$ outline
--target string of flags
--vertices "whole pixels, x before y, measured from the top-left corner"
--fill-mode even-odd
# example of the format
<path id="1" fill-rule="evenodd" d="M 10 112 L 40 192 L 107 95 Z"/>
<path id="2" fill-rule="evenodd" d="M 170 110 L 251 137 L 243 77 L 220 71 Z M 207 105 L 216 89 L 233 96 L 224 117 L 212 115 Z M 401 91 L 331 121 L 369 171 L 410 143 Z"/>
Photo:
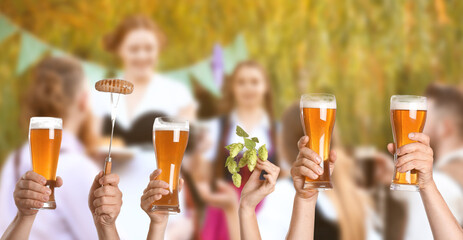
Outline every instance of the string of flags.
<path id="1" fill-rule="evenodd" d="M 219 43 L 215 45 L 211 56 L 185 67 L 161 73 L 185 84 L 191 89 L 193 79 L 200 85 L 216 96 L 220 96 L 220 90 L 225 74 L 229 74 L 238 63 L 248 58 L 248 54 L 244 36 L 240 33 L 229 46 L 222 47 Z M 21 75 L 42 58 L 47 52 L 54 56 L 64 56 L 69 54 L 59 49 L 44 42 L 26 30 L 18 26 L 11 21 L 4 15 L 0 13 L 0 44 L 9 37 L 15 34 L 20 34 L 20 48 L 15 71 L 15 75 Z M 109 69 L 99 64 L 84 60 L 80 60 L 87 78 L 93 83 L 107 76 Z"/>

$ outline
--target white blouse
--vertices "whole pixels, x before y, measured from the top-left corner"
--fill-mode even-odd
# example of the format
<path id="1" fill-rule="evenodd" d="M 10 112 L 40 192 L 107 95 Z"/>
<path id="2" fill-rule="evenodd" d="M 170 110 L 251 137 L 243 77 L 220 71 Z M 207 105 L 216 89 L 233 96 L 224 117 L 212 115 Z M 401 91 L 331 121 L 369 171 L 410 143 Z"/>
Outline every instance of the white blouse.
<path id="1" fill-rule="evenodd" d="M 238 117 L 236 112 L 234 110 L 230 115 L 230 128 L 225 131 L 229 131 L 228 137 L 226 140 L 226 145 L 233 143 L 242 142 L 242 138 L 236 135 L 235 132 L 236 126 L 238 125 L 243 128 L 251 137 L 256 137 L 259 139 L 259 143 L 256 145 L 259 147 L 265 143 L 268 150 L 273 149 L 270 133 L 271 127 L 271 122 L 269 116 L 265 113 L 259 122 L 253 129 L 249 130 L 244 128 L 244 125 Z M 207 136 L 210 141 L 212 145 L 204 155 L 204 158 L 209 161 L 214 161 L 217 153 L 217 149 L 220 142 L 221 133 L 222 127 L 220 118 L 215 118 L 204 123 L 208 132 L 207 131 Z"/>
<path id="2" fill-rule="evenodd" d="M 196 104 L 196 103 L 190 91 L 185 85 L 181 83 L 156 73 L 148 85 L 145 93 L 138 105 L 133 109 L 133 114 L 129 117 L 127 109 L 128 108 L 125 96 L 121 95 L 119 100 L 117 112 L 117 123 L 125 129 L 129 129 L 136 119 L 146 113 L 154 111 L 163 113 L 169 116 L 176 116 L 181 109 L 191 104 Z M 110 114 L 111 109 L 110 94 L 108 93 L 99 92 L 94 89 L 91 92 L 91 98 L 93 110 L 96 116 L 103 117 Z M 147 130 L 152 131 L 152 129 Z"/>

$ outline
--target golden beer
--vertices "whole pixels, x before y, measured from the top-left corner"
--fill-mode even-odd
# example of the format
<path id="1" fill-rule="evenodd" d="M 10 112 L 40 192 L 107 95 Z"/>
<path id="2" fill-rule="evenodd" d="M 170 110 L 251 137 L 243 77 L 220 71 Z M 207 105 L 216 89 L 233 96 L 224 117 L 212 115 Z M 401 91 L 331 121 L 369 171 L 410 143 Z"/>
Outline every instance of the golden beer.
<path id="1" fill-rule="evenodd" d="M 407 144 L 415 142 L 409 139 L 408 134 L 415 132 L 422 132 L 426 121 L 427 105 L 425 97 L 404 95 L 396 95 L 391 97 L 390 115 L 393 134 L 395 147 L 397 149 Z M 399 190 L 418 191 L 418 173 L 414 170 L 402 173 L 395 170 L 391 186 L 391 190 Z M 394 161 L 397 162 L 397 155 L 394 153 Z"/>
<path id="2" fill-rule="evenodd" d="M 188 121 L 182 121 L 169 118 L 156 118 L 153 129 L 153 139 L 157 164 L 157 168 L 163 170 L 158 178 L 158 179 L 168 183 L 169 185 L 169 194 L 162 196 L 162 198 L 157 201 L 153 202 L 152 211 L 157 211 L 180 212 L 178 196 L 178 186 L 180 169 L 186 147 L 188 142 L 189 132 L 189 126 Z"/>
<path id="3" fill-rule="evenodd" d="M 50 188 L 52 192 L 49 199 L 41 209 L 56 209 L 56 204 L 54 196 L 54 188 L 56 184 L 56 172 L 61 144 L 62 132 L 62 120 L 58 118 L 38 117 L 33 117 L 30 121 L 30 125 L 29 140 L 32 162 L 33 171 L 45 177 L 47 181 L 46 186 Z"/>
<path id="4" fill-rule="evenodd" d="M 330 179 L 329 162 L 330 142 L 335 121 L 336 109 L 336 100 L 334 95 L 328 94 L 306 94 L 301 97 L 300 108 L 301 106 L 301 119 L 305 135 L 309 137 L 309 141 L 307 147 L 319 154 L 323 161 L 320 166 L 325 172 L 315 180 L 306 177 L 306 182 L 303 188 L 322 189 L 330 189 L 333 187 Z"/>

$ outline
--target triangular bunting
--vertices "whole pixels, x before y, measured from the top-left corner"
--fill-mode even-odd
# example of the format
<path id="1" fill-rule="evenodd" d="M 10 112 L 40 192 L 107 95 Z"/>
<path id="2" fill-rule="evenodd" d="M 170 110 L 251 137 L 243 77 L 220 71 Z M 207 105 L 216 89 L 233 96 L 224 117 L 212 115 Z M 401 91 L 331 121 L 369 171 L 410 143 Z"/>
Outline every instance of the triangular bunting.
<path id="1" fill-rule="evenodd" d="M 30 34 L 26 32 L 22 32 L 21 37 L 21 46 L 17 65 L 16 72 L 18 75 L 23 73 L 26 70 L 34 63 L 47 51 L 49 47 L 45 44 Z"/>
<path id="2" fill-rule="evenodd" d="M 57 57 L 67 56 L 68 54 L 64 52 L 61 50 L 54 48 L 51 51 L 51 55 Z"/>
<path id="3" fill-rule="evenodd" d="M 191 90 L 192 88 L 189 75 L 189 69 L 187 68 L 183 68 L 185 69 L 181 69 L 167 72 L 161 74 L 169 78 L 180 82 L 184 84 Z"/>
<path id="4" fill-rule="evenodd" d="M 7 19 L 2 15 L 0 15 L 0 43 L 4 41 L 7 38 L 16 32 L 17 30 L 16 26 L 13 24 Z"/>
<path id="5" fill-rule="evenodd" d="M 231 73 L 235 67 L 239 62 L 247 59 L 248 55 L 245 41 L 244 36 L 241 34 L 235 38 L 234 42 L 225 48 L 224 52 L 225 72 L 228 74 L 232 74 Z"/>
<path id="6" fill-rule="evenodd" d="M 85 75 L 91 86 L 98 81 L 106 77 L 106 69 L 96 64 L 88 62 L 82 62 L 82 64 L 84 71 Z"/>
<path id="7" fill-rule="evenodd" d="M 212 72 L 209 59 L 200 62 L 191 67 L 191 72 L 194 77 L 195 77 L 199 84 L 208 90 L 212 93 L 217 96 L 220 96 L 220 92 L 216 85 L 214 83 Z"/>
<path id="8" fill-rule="evenodd" d="M 245 60 L 249 57 L 248 56 L 244 35 L 242 34 L 241 34 L 237 36 L 233 44 L 233 48 L 235 53 L 235 60 L 238 62 Z"/>

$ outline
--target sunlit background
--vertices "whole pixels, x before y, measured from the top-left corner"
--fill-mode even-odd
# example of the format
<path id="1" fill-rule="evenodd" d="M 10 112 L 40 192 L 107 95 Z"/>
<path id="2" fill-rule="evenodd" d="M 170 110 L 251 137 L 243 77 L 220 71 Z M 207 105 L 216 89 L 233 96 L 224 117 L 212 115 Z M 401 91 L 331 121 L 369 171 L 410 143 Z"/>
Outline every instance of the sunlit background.
<path id="1" fill-rule="evenodd" d="M 0 39 L 0 81 L 1 85 L 0 104 L 0 156 L 3 161 L 4 156 L 26 138 L 25 131 L 19 128 L 19 97 L 28 83 L 29 67 L 54 49 L 100 66 L 111 76 L 118 68 L 118 62 L 109 54 L 102 49 L 101 40 L 103 35 L 111 30 L 124 16 L 135 13 L 144 13 L 154 18 L 168 36 L 168 45 L 161 55 L 159 66 L 161 73 L 191 66 L 210 57 L 215 44 L 232 45 L 237 37 L 243 36 L 248 57 L 259 61 L 267 68 L 273 85 L 272 90 L 276 96 L 275 109 L 278 118 L 284 108 L 297 99 L 301 93 L 314 92 L 333 92 L 338 99 L 338 114 L 337 121 L 344 143 L 351 145 L 373 143 L 379 147 L 391 140 L 388 114 L 387 110 L 390 94 L 420 94 L 430 81 L 461 83 L 463 76 L 463 43 L 462 38 L 463 2 L 438 0 L 378 1 L 361 0 L 341 1 L 288 1 L 284 0 L 274 1 L 123 1 L 96 0 L 92 1 L 58 1 L 54 0 L 30 1 L 5 0 L 0 2 L 0 12 L 2 19 Z M 23 45 L 26 37 L 31 37 L 48 46 L 43 49 L 30 49 Z M 8 30 L 5 22 L 14 29 Z M 187 81 L 197 80 L 190 76 Z"/>
<path id="2" fill-rule="evenodd" d="M 167 44 L 160 53 L 156 71 L 170 79 L 185 85 L 196 99 L 195 104 L 188 94 L 182 95 L 190 105 L 199 106 L 198 117 L 202 120 L 212 117 L 221 122 L 216 106 L 223 98 L 222 84 L 242 60 L 256 60 L 267 70 L 271 85 L 275 125 L 258 123 L 255 128 L 263 127 L 268 141 L 276 146 L 275 160 L 282 170 L 277 184 L 288 184 L 290 190 L 294 192 L 288 172 L 294 157 L 280 155 L 292 147 L 282 143 L 282 130 L 285 124 L 296 134 L 303 131 L 291 116 L 299 115 L 299 109 L 287 110 L 305 93 L 333 93 L 337 98 L 335 146 L 339 151 L 338 176 L 334 173 L 335 191 L 329 191 L 319 202 L 333 202 L 327 208 L 340 214 L 336 220 L 343 235 L 341 239 L 362 239 L 352 233 L 374 230 L 383 238 L 390 239 L 400 229 L 408 228 L 423 233 L 419 214 L 405 216 L 406 210 L 388 189 L 392 173 L 392 158 L 386 152 L 386 144 L 393 141 L 390 123 L 389 102 L 392 94 L 423 95 L 428 84 L 436 82 L 448 84 L 452 91 L 463 85 L 463 1 L 455 0 L 323 0 L 276 0 L 236 1 L 224 0 L 174 1 L 150 0 L 128 1 L 103 0 L 81 1 L 43 0 L 1 0 L 0 5 L 0 170 L 9 154 L 27 142 L 27 119 L 22 119 L 24 96 L 33 77 L 33 70 L 38 62 L 48 56 L 72 56 L 81 63 L 90 86 L 102 78 L 121 76 L 127 70 L 116 56 L 103 49 L 103 37 L 114 30 L 122 20 L 131 15 L 144 15 L 155 21 L 167 38 Z M 202 134 L 217 131 L 203 121 L 192 121 L 190 137 L 181 175 L 186 178 L 186 190 L 182 193 L 192 206 L 185 207 L 188 222 L 195 222 L 195 236 L 215 227 L 203 218 L 213 203 L 208 196 L 218 193 L 205 191 L 201 187 L 220 179 L 198 164 L 216 164 L 222 153 L 213 152 L 208 160 L 202 146 Z M 143 239 L 149 226 L 146 215 L 139 206 L 139 197 L 154 166 L 154 153 L 151 143 L 151 130 L 144 127 L 135 133 L 148 138 L 149 151 L 143 146 L 119 145 L 124 150 L 134 150 L 128 158 L 114 163 L 115 172 L 121 176 L 121 189 L 124 193 L 124 205 L 118 222 L 131 231 L 132 237 Z M 259 215 L 270 220 L 263 224 L 267 234 L 273 234 L 272 222 L 282 226 L 288 223 L 281 217 L 292 202 L 291 196 L 279 193 L 274 203 L 282 215 L 274 214 L 274 209 L 270 209 L 270 215 Z M 170 218 L 174 224 L 169 239 L 176 239 L 177 226 L 186 226 L 184 222 Z M 211 145 L 223 150 L 219 144 L 228 141 L 225 135 L 213 140 Z M 373 213 L 371 218 L 352 205 L 366 206 Z M 106 157 L 107 142 L 102 141 L 99 151 Z M 13 190 L 17 175 L 12 182 L 2 182 Z M 377 169 L 387 169 L 381 173 L 387 177 L 377 177 Z M 416 199 L 412 199 L 411 209 L 416 212 Z M 13 207 L 12 197 L 4 195 L 0 199 L 8 199 Z M 271 111 L 265 108 L 264 121 Z M 88 190 L 79 196 L 86 199 Z M 181 89 L 174 87 L 164 93 Z M 225 114 L 233 115 L 234 108 Z M 94 105 L 100 103 L 92 99 Z M 142 104 L 134 100 L 136 106 Z"/>

